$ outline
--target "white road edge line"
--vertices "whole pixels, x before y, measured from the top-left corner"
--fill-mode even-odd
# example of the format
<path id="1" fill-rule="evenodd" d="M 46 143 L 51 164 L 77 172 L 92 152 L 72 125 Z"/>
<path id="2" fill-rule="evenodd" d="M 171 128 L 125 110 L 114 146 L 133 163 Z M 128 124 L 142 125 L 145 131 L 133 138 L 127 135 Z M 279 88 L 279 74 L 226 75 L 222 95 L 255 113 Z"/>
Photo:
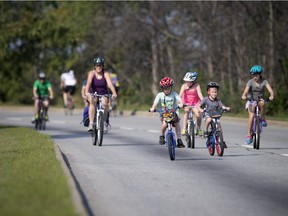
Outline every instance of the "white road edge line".
<path id="1" fill-rule="evenodd" d="M 155 133 L 159 133 L 159 130 L 147 130 L 148 132 Z"/>
<path id="2" fill-rule="evenodd" d="M 120 127 L 120 129 L 127 130 L 134 130 L 134 128 L 126 127 Z"/>
<path id="3" fill-rule="evenodd" d="M 253 148 L 253 146 L 249 145 L 241 145 L 244 147 L 249 148 Z"/>
<path id="4" fill-rule="evenodd" d="M 287 156 L 288 158 L 288 154 L 280 154 L 283 156 Z"/>

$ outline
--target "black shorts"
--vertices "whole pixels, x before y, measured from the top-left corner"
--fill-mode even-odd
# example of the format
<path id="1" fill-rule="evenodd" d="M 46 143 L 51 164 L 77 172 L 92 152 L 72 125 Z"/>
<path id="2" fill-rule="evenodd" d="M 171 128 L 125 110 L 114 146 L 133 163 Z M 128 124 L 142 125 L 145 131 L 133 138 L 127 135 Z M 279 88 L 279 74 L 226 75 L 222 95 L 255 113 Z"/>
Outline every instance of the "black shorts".
<path id="1" fill-rule="evenodd" d="M 74 94 L 76 90 L 76 86 L 65 86 L 64 91 L 64 92 L 68 93 L 68 91 L 71 95 L 75 95 Z"/>

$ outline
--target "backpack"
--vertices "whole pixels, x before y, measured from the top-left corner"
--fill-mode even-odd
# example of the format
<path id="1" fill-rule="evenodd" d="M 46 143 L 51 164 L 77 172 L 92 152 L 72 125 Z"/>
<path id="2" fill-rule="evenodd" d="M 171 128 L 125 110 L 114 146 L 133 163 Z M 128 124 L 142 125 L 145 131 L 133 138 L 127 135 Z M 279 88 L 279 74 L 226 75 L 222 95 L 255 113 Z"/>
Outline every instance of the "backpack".
<path id="1" fill-rule="evenodd" d="M 87 106 L 85 106 L 83 112 L 83 119 L 81 123 L 83 122 L 84 127 L 88 127 L 89 125 L 89 107 Z"/>

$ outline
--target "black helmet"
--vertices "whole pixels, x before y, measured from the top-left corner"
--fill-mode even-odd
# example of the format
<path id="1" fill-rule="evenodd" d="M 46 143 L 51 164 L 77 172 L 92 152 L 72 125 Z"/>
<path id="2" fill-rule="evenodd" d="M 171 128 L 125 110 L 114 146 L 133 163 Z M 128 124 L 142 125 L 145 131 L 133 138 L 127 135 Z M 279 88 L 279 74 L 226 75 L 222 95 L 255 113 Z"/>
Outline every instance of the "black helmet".
<path id="1" fill-rule="evenodd" d="M 104 66 L 104 61 L 105 63 L 104 59 L 105 58 L 103 58 L 99 56 L 100 57 L 96 57 L 93 61 L 95 67 L 96 65 L 99 66 Z"/>
<path id="2" fill-rule="evenodd" d="M 218 83 L 216 82 L 209 82 L 207 86 L 207 90 L 208 92 L 209 88 L 217 88 L 218 91 L 219 89 L 220 88 Z"/>
<path id="3" fill-rule="evenodd" d="M 46 76 L 44 72 L 40 72 L 38 75 L 39 79 L 45 79 Z"/>

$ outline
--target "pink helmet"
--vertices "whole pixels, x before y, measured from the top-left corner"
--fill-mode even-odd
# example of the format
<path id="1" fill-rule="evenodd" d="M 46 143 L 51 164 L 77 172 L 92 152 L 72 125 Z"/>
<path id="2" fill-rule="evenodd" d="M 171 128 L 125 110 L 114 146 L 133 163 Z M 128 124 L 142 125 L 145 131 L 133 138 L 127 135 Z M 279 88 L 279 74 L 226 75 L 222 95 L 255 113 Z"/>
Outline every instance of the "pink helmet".
<path id="1" fill-rule="evenodd" d="M 168 77 L 165 77 L 161 79 L 159 83 L 162 88 L 170 86 L 173 86 L 174 84 L 174 80 L 172 78 Z"/>

